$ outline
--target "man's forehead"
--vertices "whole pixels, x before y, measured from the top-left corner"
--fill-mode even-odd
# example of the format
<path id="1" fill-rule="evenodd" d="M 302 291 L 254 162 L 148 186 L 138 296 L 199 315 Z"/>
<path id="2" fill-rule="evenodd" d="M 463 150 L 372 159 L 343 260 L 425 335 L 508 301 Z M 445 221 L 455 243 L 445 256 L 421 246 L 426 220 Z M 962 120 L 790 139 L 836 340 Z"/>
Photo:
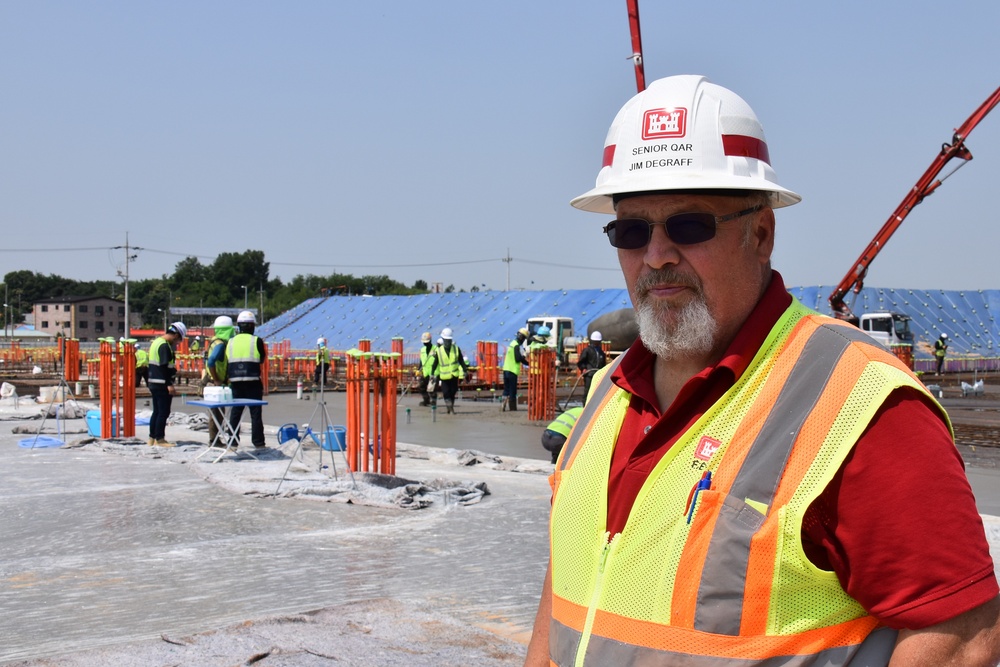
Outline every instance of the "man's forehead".
<path id="1" fill-rule="evenodd" d="M 661 192 L 638 193 L 620 199 L 615 203 L 617 215 L 622 216 L 624 212 L 654 210 L 677 211 L 691 211 L 696 209 L 707 211 L 724 210 L 730 207 L 736 202 L 744 201 L 752 192 L 733 193 L 732 191 L 706 192 L 667 191 Z"/>

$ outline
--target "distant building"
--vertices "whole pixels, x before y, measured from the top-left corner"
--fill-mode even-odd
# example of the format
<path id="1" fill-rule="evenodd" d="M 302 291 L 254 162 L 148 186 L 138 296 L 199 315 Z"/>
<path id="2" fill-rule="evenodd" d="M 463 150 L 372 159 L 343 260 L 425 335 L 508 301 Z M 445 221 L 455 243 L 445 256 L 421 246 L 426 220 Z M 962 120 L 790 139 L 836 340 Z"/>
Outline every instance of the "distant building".
<path id="1" fill-rule="evenodd" d="M 95 341 L 104 337 L 112 337 L 117 338 L 124 335 L 125 325 L 125 308 L 124 303 L 108 297 L 98 296 L 64 296 L 33 302 L 32 317 L 37 331 L 44 332 L 55 336 L 59 335 L 84 341 Z M 132 327 L 140 325 L 137 315 L 132 314 Z"/>

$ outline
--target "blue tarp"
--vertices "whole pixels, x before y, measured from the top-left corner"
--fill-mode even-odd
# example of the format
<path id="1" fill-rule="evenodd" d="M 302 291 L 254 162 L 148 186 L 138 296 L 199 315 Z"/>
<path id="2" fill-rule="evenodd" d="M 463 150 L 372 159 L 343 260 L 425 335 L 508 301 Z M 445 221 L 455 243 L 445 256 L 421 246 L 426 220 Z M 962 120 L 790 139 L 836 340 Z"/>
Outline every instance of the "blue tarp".
<path id="1" fill-rule="evenodd" d="M 374 351 L 390 351 L 393 337 L 402 337 L 406 354 L 418 352 L 420 333 L 430 331 L 436 340 L 442 328 L 452 327 L 457 342 L 468 354 L 474 350 L 476 340 L 507 342 L 528 317 L 553 315 L 573 317 L 578 336 L 586 333 L 588 324 L 599 316 L 631 305 L 625 289 L 598 290 L 504 291 L 466 292 L 404 296 L 337 296 L 309 299 L 258 328 L 258 334 L 272 341 L 290 340 L 293 349 L 315 349 L 317 338 L 325 336 L 331 349 L 344 350 L 356 347 L 359 339 L 370 339 Z M 923 290 L 894 288 L 865 288 L 850 305 L 856 314 L 884 310 L 899 311 L 912 317 L 916 358 L 930 357 L 930 347 L 943 331 L 951 340 L 949 355 L 999 356 L 1000 328 L 991 313 L 1000 311 L 1000 290 Z M 806 305 L 830 315 L 828 298 L 834 286 L 792 287 L 789 291 Z"/>

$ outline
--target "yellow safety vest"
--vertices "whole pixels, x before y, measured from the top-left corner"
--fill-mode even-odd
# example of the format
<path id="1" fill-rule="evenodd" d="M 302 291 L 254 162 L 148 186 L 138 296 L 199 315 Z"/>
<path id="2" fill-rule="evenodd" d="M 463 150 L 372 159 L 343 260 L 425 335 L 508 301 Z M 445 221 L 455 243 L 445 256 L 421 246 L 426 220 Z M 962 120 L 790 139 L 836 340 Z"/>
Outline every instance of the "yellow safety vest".
<path id="1" fill-rule="evenodd" d="M 175 358 L 173 349 L 163 336 L 155 338 L 150 346 L 148 362 L 149 366 L 149 373 L 148 384 L 171 385 L 175 372 Z"/>
<path id="2" fill-rule="evenodd" d="M 793 300 L 743 375 L 662 457 L 643 484 L 622 533 L 611 536 L 606 529 L 606 493 L 612 454 L 631 396 L 611 383 L 609 367 L 604 370 L 557 464 L 551 523 L 552 611 L 549 653 L 555 665 L 686 664 L 701 667 L 886 664 L 895 644 L 896 631 L 882 626 L 842 589 L 834 572 L 818 570 L 806 557 L 801 544 L 801 522 L 808 507 L 831 480 L 884 400 L 895 388 L 908 386 L 930 395 L 900 361 L 859 330 L 814 312 Z M 710 481 L 696 492 L 709 471 Z"/>
<path id="3" fill-rule="evenodd" d="M 464 378 L 464 371 L 459 361 L 461 353 L 457 345 L 452 343 L 450 351 L 446 351 L 443 344 L 435 348 L 438 361 L 437 375 L 442 380 L 448 380 L 454 377 L 461 379 Z"/>
<path id="4" fill-rule="evenodd" d="M 522 364 L 517 361 L 515 354 L 516 349 L 520 347 L 520 343 L 516 339 L 511 341 L 506 351 L 503 366 L 503 371 L 512 373 L 516 375 L 520 374 Z"/>
<path id="5" fill-rule="evenodd" d="M 434 357 L 434 350 L 433 346 L 424 344 L 421 348 L 420 352 L 421 368 L 421 372 L 424 377 L 430 377 L 432 373 Z"/>
<path id="6" fill-rule="evenodd" d="M 557 433 L 565 437 L 568 437 L 583 410 L 583 407 L 575 407 L 564 412 L 548 425 L 546 429 Z"/>
<path id="7" fill-rule="evenodd" d="M 228 365 L 225 351 L 217 357 L 214 367 L 215 374 L 221 384 L 228 384 Z M 215 352 L 217 347 L 227 345 L 227 340 L 214 336 L 209 345 L 207 359 L 210 359 Z M 212 377 L 208 373 L 207 365 L 203 376 L 209 379 Z"/>
<path id="8" fill-rule="evenodd" d="M 256 381 L 261 381 L 261 365 L 262 359 L 257 346 L 258 336 L 246 333 L 240 333 L 228 341 L 226 354 L 229 382 Z"/>

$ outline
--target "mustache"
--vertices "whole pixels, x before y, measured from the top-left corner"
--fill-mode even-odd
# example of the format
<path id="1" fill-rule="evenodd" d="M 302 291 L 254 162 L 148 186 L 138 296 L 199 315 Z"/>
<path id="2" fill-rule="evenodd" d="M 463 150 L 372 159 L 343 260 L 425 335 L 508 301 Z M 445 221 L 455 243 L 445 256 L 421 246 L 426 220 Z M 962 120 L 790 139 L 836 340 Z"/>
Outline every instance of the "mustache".
<path id="1" fill-rule="evenodd" d="M 702 284 L 697 278 L 679 272 L 670 268 L 654 269 L 638 277 L 634 287 L 636 295 L 640 297 L 645 297 L 651 289 L 663 284 L 683 286 L 693 289 L 698 295 L 702 295 Z"/>

